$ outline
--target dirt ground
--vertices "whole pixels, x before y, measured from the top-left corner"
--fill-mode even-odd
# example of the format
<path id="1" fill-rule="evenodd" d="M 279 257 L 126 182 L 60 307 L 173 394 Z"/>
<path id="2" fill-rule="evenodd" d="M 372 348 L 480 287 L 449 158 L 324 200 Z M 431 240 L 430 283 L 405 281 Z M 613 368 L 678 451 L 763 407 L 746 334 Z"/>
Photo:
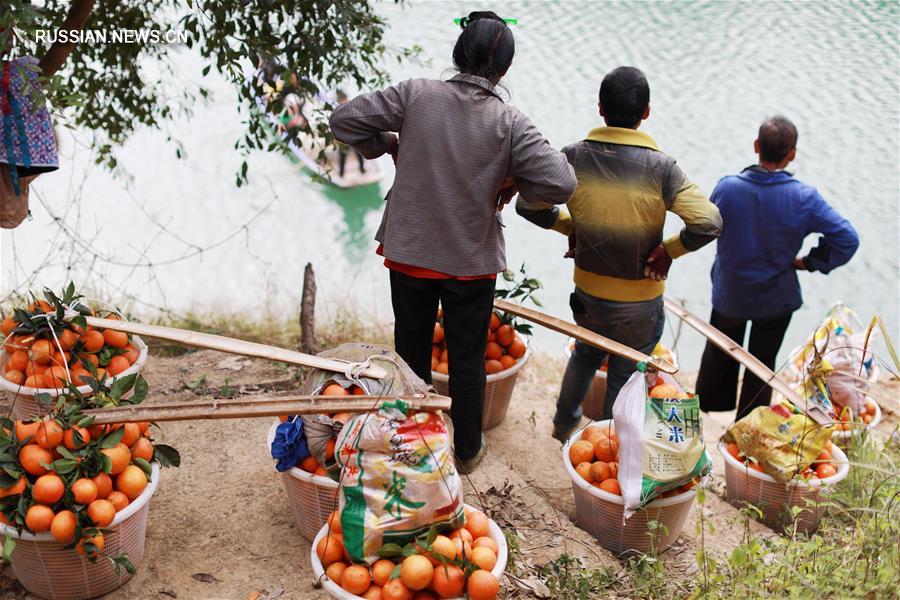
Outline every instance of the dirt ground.
<path id="1" fill-rule="evenodd" d="M 105 597 L 110 600 L 225 599 L 314 599 L 328 597 L 315 587 L 310 567 L 310 546 L 297 531 L 280 478 L 269 455 L 265 437 L 272 418 L 165 423 L 156 438 L 181 450 L 182 467 L 163 470 L 160 486 L 151 503 L 145 555 L 137 573 L 125 586 Z M 621 563 L 576 525 L 571 483 L 563 468 L 559 443 L 550 437 L 550 422 L 564 364 L 562 358 L 536 355 L 522 372 L 505 422 L 486 433 L 489 455 L 476 472 L 464 482 L 468 503 L 485 508 L 505 528 L 515 529 L 521 549 L 519 560 L 525 573 L 564 553 L 582 558 L 588 567 L 609 566 L 618 571 L 622 585 L 612 597 L 627 597 L 631 592 Z M 175 358 L 150 357 L 144 373 L 152 389 L 147 403 L 166 403 L 199 400 L 206 394 L 257 394 L 297 387 L 292 371 L 283 366 L 209 352 L 199 352 Z M 715 536 L 707 536 L 707 547 L 716 552 L 728 552 L 740 538 L 737 511 L 725 502 L 721 459 L 713 449 L 714 473 L 706 506 L 707 517 L 715 525 Z M 695 567 L 694 557 L 697 546 L 696 507 L 675 544 L 664 553 L 666 569 L 676 578 L 690 575 Z M 515 579 L 507 577 L 502 588 L 506 597 L 549 597 L 534 576 Z M 706 418 L 704 426 L 706 441 L 712 447 L 733 417 L 733 412 Z M 0 598 L 29 598 L 6 566 L 0 577 Z M 897 422 L 898 402 L 887 403 L 883 430 L 890 431 Z M 895 380 L 886 390 L 888 397 L 897 398 L 900 388 Z M 776 535 L 764 526 L 753 522 L 756 534 Z M 685 374 L 682 381 L 690 386 L 694 376 Z"/>

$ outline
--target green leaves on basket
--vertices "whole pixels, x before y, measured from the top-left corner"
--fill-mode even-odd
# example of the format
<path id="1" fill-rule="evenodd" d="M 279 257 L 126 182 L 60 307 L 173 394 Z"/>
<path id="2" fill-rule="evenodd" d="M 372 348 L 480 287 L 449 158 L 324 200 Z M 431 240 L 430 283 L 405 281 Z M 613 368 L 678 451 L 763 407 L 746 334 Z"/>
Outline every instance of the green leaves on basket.
<path id="1" fill-rule="evenodd" d="M 161 467 L 179 467 L 181 461 L 179 452 L 174 448 L 168 445 L 160 444 L 154 444 L 154 457 Z"/>
<path id="2" fill-rule="evenodd" d="M 108 557 L 114 566 L 116 575 L 119 575 L 121 568 L 124 568 L 128 574 L 133 575 L 136 573 L 136 569 L 129 559 L 127 553 L 123 553 L 116 557 Z"/>
<path id="3" fill-rule="evenodd" d="M 16 543 L 15 539 L 8 533 L 4 535 L 4 539 L 2 549 L 2 559 L 4 563 L 9 563 L 10 558 L 13 551 L 15 549 Z"/>

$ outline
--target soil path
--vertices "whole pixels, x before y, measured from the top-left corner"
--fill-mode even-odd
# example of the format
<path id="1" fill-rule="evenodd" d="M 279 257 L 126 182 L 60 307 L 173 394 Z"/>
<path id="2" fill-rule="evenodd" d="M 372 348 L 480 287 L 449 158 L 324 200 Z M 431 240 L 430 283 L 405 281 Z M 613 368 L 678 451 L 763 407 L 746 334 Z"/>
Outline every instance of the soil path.
<path id="1" fill-rule="evenodd" d="M 266 448 L 266 434 L 272 420 L 260 419 L 167 423 L 155 437 L 178 448 L 183 456 L 181 468 L 163 470 L 160 487 L 152 501 L 144 559 L 135 578 L 106 598 L 110 600 L 225 599 L 314 599 L 327 597 L 314 587 L 309 561 L 310 545 L 297 532 L 281 481 Z M 534 575 L 540 566 L 564 553 L 582 558 L 588 567 L 611 567 L 622 581 L 615 596 L 628 596 L 631 587 L 621 562 L 576 525 L 570 480 L 563 469 L 559 443 L 550 437 L 550 421 L 564 365 L 562 358 L 537 355 L 520 376 L 506 421 L 486 433 L 490 454 L 465 484 L 468 503 L 485 507 L 502 526 L 517 532 L 521 553 L 517 558 L 521 577 L 505 581 L 504 592 L 507 597 L 548 597 Z M 151 357 L 144 373 L 153 391 L 146 402 L 157 403 L 198 400 L 209 395 L 253 394 L 296 387 L 293 371 L 285 367 L 208 352 L 198 352 L 176 358 Z M 720 456 L 713 449 L 715 472 L 705 510 L 716 531 L 706 539 L 708 549 L 727 553 L 739 540 L 742 526 L 737 511 L 725 502 Z M 693 574 L 698 538 L 695 529 L 697 505 L 675 545 L 664 553 L 666 569 L 676 576 Z M 726 413 L 705 419 L 705 437 L 712 446 L 734 415 Z M 28 598 L 7 567 L 0 577 L 0 598 Z M 886 408 L 885 428 L 890 431 L 897 419 L 896 406 Z M 756 534 L 774 535 L 769 529 L 754 522 L 750 525 Z M 897 398 L 896 381 L 890 389 Z"/>

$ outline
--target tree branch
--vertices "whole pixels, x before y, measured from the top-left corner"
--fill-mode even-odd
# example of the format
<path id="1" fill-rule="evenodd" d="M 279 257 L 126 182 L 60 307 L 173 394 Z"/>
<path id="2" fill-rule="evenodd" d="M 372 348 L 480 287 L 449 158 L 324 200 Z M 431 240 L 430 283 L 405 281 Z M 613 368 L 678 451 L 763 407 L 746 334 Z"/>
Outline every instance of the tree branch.
<path id="1" fill-rule="evenodd" d="M 310 354 L 317 354 L 320 350 L 316 337 L 315 328 L 315 310 L 316 288 L 315 276 L 311 262 L 307 263 L 305 268 L 302 293 L 300 321 L 301 327 L 301 347 L 302 351 Z"/>
<path id="2" fill-rule="evenodd" d="M 51 77 L 63 64 L 76 45 L 75 43 L 61 43 L 57 40 L 39 62 L 44 77 Z M 66 18 L 59 30 L 82 31 L 94 7 L 94 0 L 73 0 Z"/>

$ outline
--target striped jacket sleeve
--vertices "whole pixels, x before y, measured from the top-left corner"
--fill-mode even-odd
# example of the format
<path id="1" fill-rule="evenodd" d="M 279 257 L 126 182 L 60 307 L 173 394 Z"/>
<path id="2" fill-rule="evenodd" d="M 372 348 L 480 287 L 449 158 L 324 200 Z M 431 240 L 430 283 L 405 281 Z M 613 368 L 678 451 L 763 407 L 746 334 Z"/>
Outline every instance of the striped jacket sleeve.
<path id="1" fill-rule="evenodd" d="M 699 190 L 698 186 L 690 181 L 673 160 L 668 170 L 663 187 L 663 196 L 668 210 L 679 216 L 685 225 L 680 232 L 664 240 L 663 244 L 670 257 L 674 259 L 697 250 L 718 238 L 722 231 L 722 219 L 718 208 Z"/>
<path id="2" fill-rule="evenodd" d="M 563 161 L 571 174 L 571 190 L 563 193 L 551 200 L 544 196 L 527 195 L 522 191 L 522 187 L 518 180 L 520 192 L 516 202 L 516 212 L 525 219 L 545 229 L 553 229 L 567 235 L 572 232 L 572 220 L 565 208 L 561 208 L 556 205 L 568 202 L 575 190 L 577 181 L 567 147 L 561 152 L 554 151 Z M 564 195 L 565 199 L 559 201 Z M 560 173 L 565 172 L 560 168 Z"/>
<path id="3" fill-rule="evenodd" d="M 389 151 L 392 136 L 391 132 L 397 132 L 402 128 L 406 107 L 409 104 L 413 80 L 406 80 L 397 85 L 388 87 L 383 90 L 360 95 L 335 109 L 332 113 L 329 122 L 332 132 L 336 139 L 349 145 L 360 152 L 367 159 L 377 158 Z"/>

